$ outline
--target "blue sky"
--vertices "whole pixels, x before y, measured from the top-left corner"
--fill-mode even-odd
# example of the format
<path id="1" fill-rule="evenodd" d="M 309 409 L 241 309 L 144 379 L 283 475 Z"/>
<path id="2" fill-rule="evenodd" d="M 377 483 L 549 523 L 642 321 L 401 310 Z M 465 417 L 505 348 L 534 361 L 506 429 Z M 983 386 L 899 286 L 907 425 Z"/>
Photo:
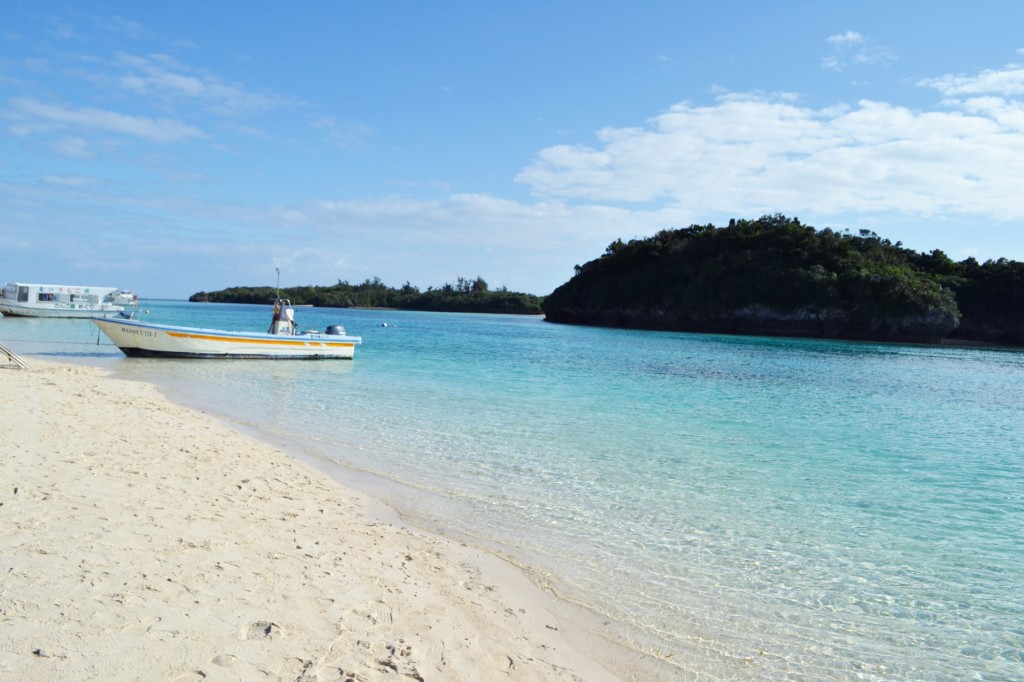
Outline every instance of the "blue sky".
<path id="1" fill-rule="evenodd" d="M 272 285 L 279 267 L 283 286 L 380 279 L 394 287 L 408 281 L 422 288 L 479 276 L 495 287 L 546 295 L 615 240 L 649 236 L 662 229 L 782 213 L 819 228 L 867 229 L 919 251 L 943 250 L 955 260 L 1024 257 L 1024 2 L 680 2 L 284 2 L 72 3 L 6 0 L 0 17 L 0 280 L 130 287 L 145 297 L 177 298 L 234 285 Z"/>

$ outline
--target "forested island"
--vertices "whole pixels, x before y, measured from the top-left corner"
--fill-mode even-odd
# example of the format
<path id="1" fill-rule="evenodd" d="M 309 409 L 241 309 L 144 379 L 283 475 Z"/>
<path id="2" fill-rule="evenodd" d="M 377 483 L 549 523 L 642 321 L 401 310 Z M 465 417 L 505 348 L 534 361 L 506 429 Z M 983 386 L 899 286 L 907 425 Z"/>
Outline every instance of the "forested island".
<path id="1" fill-rule="evenodd" d="M 779 214 L 754 220 L 735 220 L 727 228 L 708 225 L 662 231 L 650 238 L 613 242 L 602 256 L 576 268 L 575 276 L 544 299 L 542 306 L 546 319 L 553 322 L 648 329 L 722 333 L 919 342 L 962 341 L 1024 345 L 1024 263 L 1002 259 L 980 263 L 971 258 L 956 263 L 939 250 L 917 253 L 863 229 L 857 233 L 814 228 Z"/>
<path id="2" fill-rule="evenodd" d="M 388 287 L 378 278 L 354 285 L 342 280 L 331 286 L 304 286 L 279 289 L 281 297 L 290 299 L 294 305 L 347 308 L 353 307 L 432 311 L 515 314 L 541 314 L 541 298 L 535 295 L 509 291 L 505 287 L 492 291 L 483 278 L 470 279 L 459 277 L 455 284 L 447 283 L 439 288 L 430 287 L 425 292 L 408 283 L 399 288 Z M 188 299 L 194 302 L 245 303 L 265 304 L 273 302 L 278 292 L 273 286 L 257 287 L 234 287 L 212 292 L 197 292 Z"/>
<path id="3" fill-rule="evenodd" d="M 815 228 L 778 214 L 751 220 L 734 220 L 725 228 L 708 224 L 662 231 L 649 238 L 612 242 L 601 257 L 576 267 L 575 276 L 546 297 L 490 288 L 485 280 L 459 277 L 456 282 L 423 291 L 408 283 L 399 288 L 388 287 L 377 278 L 356 285 L 340 280 L 336 285 L 288 287 L 279 291 L 296 305 L 401 309 L 406 310 L 544 315 L 549 322 L 658 330 L 936 343 L 946 341 L 1024 345 L 1024 263 L 1001 258 L 980 263 L 972 258 L 957 262 L 938 250 L 920 254 L 865 229 L 855 232 Z M 193 294 L 189 301 L 268 304 L 278 292 L 272 286 L 238 287 Z"/>

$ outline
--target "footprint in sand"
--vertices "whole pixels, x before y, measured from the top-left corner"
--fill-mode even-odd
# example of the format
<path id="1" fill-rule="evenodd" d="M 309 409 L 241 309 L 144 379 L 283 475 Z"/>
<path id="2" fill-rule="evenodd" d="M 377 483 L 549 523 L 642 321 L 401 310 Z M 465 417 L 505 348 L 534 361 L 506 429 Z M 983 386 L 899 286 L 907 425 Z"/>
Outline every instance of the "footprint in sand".
<path id="1" fill-rule="evenodd" d="M 221 654 L 211 658 L 211 663 L 221 667 L 228 667 L 232 666 L 240 660 L 237 657 L 231 654 Z"/>
<path id="2" fill-rule="evenodd" d="M 284 634 L 280 626 L 274 623 L 266 621 L 259 621 L 249 626 L 243 635 L 244 639 L 254 639 L 280 637 Z"/>

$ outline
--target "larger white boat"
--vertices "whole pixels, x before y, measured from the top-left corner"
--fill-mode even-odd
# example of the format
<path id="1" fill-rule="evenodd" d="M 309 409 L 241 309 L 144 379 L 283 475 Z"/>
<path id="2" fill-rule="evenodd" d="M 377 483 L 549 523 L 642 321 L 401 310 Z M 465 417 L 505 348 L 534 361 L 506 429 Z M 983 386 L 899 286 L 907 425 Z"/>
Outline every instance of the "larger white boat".
<path id="1" fill-rule="evenodd" d="M 37 317 L 81 317 L 130 315 L 138 305 L 138 298 L 132 291 L 109 287 L 35 284 L 16 283 L 6 283 L 0 294 L 0 314 L 12 316 Z"/>
<path id="2" fill-rule="evenodd" d="M 293 309 L 288 299 L 278 299 L 274 305 L 271 327 L 267 333 L 243 332 L 153 324 L 131 319 L 92 318 L 93 323 L 123 352 L 130 357 L 208 358 L 274 359 L 353 359 L 356 344 L 361 344 L 361 337 L 348 336 L 343 327 L 336 325 L 327 326 L 326 333 L 296 331 Z"/>

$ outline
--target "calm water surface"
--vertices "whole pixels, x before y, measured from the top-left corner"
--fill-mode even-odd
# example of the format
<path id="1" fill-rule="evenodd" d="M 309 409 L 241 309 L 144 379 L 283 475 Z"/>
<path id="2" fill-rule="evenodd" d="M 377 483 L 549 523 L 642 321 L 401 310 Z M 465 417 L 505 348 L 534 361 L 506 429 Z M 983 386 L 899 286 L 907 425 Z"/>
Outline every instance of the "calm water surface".
<path id="1" fill-rule="evenodd" d="M 1011 350 L 969 349 L 625 331 L 551 325 L 538 318 L 299 308 L 300 328 L 340 323 L 365 339 L 352 362 L 164 361 L 125 358 L 85 320 L 0 320 L 0 341 L 18 352 L 109 367 L 119 376 L 156 382 L 179 397 L 259 428 L 277 442 L 284 442 L 398 484 L 380 493 L 416 522 L 491 548 L 524 567 L 537 582 L 594 612 L 598 632 L 663 659 L 684 678 L 1012 680 L 1024 677 L 1024 353 Z M 143 301 L 150 321 L 229 329 L 265 329 L 270 317 L 266 307 Z"/>

